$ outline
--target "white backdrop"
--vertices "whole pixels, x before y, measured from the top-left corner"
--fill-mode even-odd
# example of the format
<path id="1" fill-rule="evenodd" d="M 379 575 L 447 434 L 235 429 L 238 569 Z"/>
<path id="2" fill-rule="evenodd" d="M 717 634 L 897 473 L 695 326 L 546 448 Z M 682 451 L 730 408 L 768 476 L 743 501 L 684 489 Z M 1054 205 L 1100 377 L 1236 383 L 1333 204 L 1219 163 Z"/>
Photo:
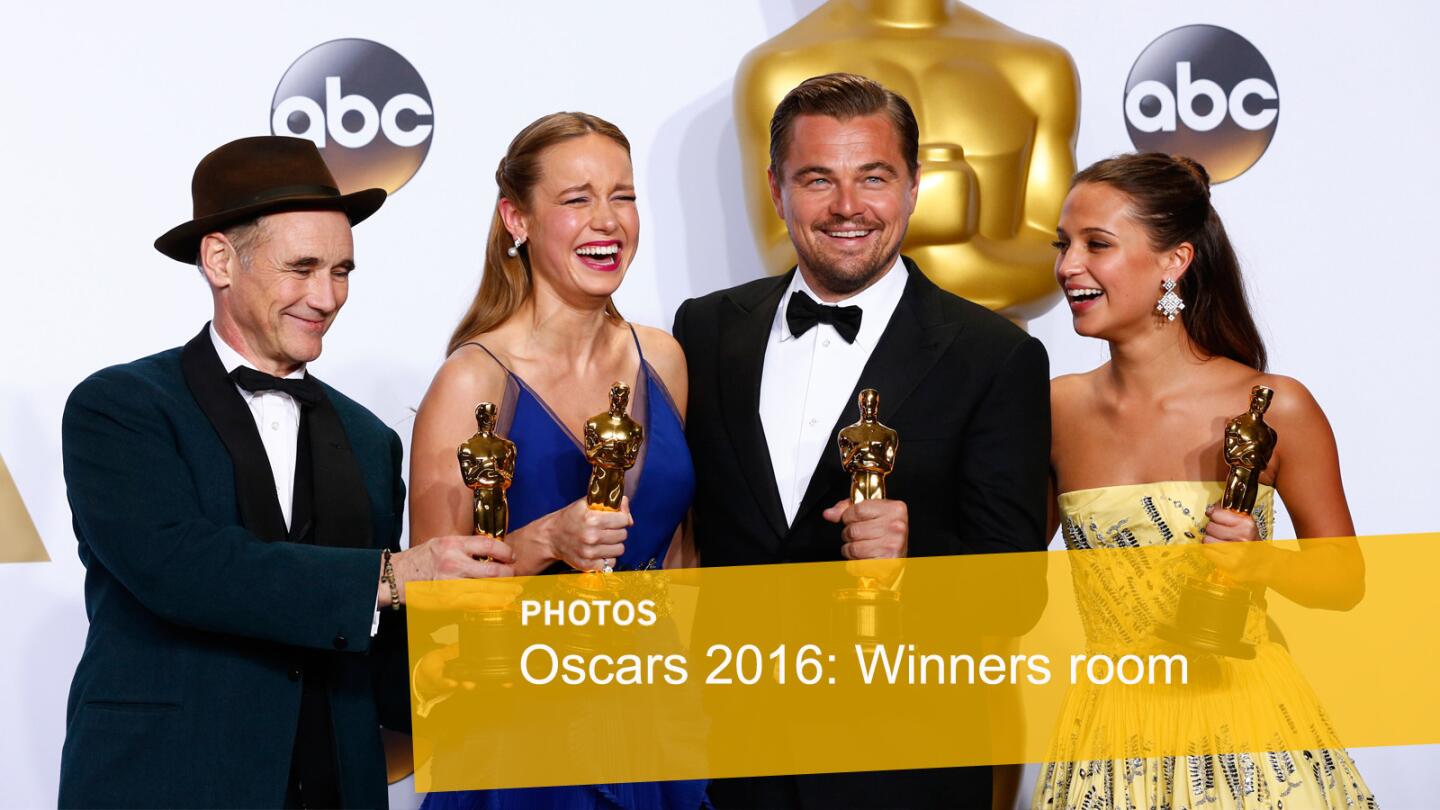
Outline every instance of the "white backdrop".
<path id="1" fill-rule="evenodd" d="M 155 236 L 188 217 L 190 176 L 197 158 L 223 141 L 268 131 L 270 97 L 287 67 L 308 48 L 339 37 L 371 38 L 400 52 L 423 76 L 436 108 L 429 158 L 414 179 L 356 233 L 359 272 L 315 372 L 370 407 L 408 439 L 411 415 L 478 280 L 481 247 L 494 199 L 493 169 L 513 133 L 541 114 L 564 108 L 595 112 L 618 123 L 633 141 L 643 226 L 640 253 L 617 299 L 631 320 L 667 327 L 682 299 L 755 277 L 759 272 L 743 206 L 731 96 L 733 72 L 744 53 L 795 22 L 819 2 L 558 2 L 444 4 L 420 2 L 286 3 L 258 0 L 241 7 L 179 2 L 124 4 L 33 3 L 8 8 L 0 45 L 5 193 L 0 197 L 5 253 L 0 288 L 0 448 L 54 561 L 0 566 L 0 596 L 11 617 L 0 626 L 0 806 L 54 804 L 68 684 L 84 641 L 83 570 L 76 557 L 59 461 L 61 408 L 70 389 L 91 371 L 185 342 L 207 318 L 209 296 L 198 274 L 153 252 Z M 1176 26 L 1207 22 L 1233 29 L 1257 46 L 1275 72 L 1283 109 L 1270 151 L 1247 174 L 1215 189 L 1214 199 L 1242 256 L 1275 370 L 1304 380 L 1324 406 L 1337 432 L 1350 502 L 1361 534 L 1431 531 L 1440 429 L 1435 421 L 1437 329 L 1428 307 L 1436 270 L 1424 191 L 1440 187 L 1440 163 L 1433 159 L 1440 114 L 1431 99 L 1440 7 L 1422 2 L 1276 4 L 1215 0 L 1203 4 L 976 0 L 980 11 L 1069 49 L 1081 77 L 1080 165 L 1128 148 L 1121 98 L 1131 64 L 1150 41 Z M 1440 764 L 1440 747 L 1355 750 L 1362 771 L 1386 808 L 1424 806 L 1423 782 Z M 1090 368 L 1104 360 L 1104 346 L 1071 333 L 1068 313 L 1054 310 L 1033 323 L 1057 374 Z"/>

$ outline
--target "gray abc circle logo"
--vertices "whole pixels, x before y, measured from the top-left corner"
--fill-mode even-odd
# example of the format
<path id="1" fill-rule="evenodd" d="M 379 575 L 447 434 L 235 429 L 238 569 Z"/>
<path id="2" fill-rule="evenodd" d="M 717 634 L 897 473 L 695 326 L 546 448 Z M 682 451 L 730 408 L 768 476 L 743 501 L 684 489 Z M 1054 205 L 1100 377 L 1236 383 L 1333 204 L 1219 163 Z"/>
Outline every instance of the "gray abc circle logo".
<path id="1" fill-rule="evenodd" d="M 1141 54 L 1130 71 L 1125 90 L 1124 113 L 1129 135 L 1137 150 L 1186 155 L 1201 163 L 1216 183 L 1235 178 L 1255 164 L 1268 148 L 1278 124 L 1279 96 L 1274 74 L 1265 58 L 1249 41 L 1230 30 L 1212 25 L 1191 25 L 1169 31 L 1152 42 Z"/>
<path id="2" fill-rule="evenodd" d="M 392 193 L 414 177 L 428 153 L 434 126 L 434 112 L 426 85 L 414 67 L 394 49 L 369 40 L 349 38 L 329 41 L 308 50 L 291 65 L 279 82 L 271 102 L 271 133 L 311 139 L 319 148 L 343 193 L 379 186 Z"/>

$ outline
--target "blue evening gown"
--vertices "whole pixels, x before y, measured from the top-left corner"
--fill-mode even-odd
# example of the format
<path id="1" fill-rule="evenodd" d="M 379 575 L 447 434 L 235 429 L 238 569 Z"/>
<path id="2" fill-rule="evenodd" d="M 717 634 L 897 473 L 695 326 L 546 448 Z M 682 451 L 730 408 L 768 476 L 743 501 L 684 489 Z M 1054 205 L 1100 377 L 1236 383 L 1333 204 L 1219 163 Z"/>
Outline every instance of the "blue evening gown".
<path id="1" fill-rule="evenodd" d="M 625 480 L 634 524 L 628 531 L 624 553 L 614 568 L 618 571 L 661 567 L 674 532 L 686 515 L 693 495 L 695 476 L 681 418 L 664 385 L 641 353 L 640 378 L 634 388 L 629 413 L 646 428 L 640 458 Z M 591 471 L 581 443 L 524 381 L 507 368 L 509 380 L 499 422 L 499 432 L 518 446 L 514 483 L 508 491 L 511 531 L 575 501 L 586 492 Z M 705 780 L 693 780 L 431 793 L 425 797 L 421 810 L 597 810 L 604 807 L 636 810 L 687 810 L 708 805 Z M 569 571 L 568 567 L 557 563 L 548 573 Z"/>

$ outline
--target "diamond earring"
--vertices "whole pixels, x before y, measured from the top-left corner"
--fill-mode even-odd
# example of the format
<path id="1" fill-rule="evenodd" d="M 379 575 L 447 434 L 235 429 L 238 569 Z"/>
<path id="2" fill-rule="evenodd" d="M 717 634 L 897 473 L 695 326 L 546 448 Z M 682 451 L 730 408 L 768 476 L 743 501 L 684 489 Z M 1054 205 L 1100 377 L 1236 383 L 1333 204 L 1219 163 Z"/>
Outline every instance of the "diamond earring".
<path id="1" fill-rule="evenodd" d="M 1156 310 L 1165 316 L 1168 321 L 1174 321 L 1178 313 L 1185 308 L 1185 303 L 1175 291 L 1176 283 L 1173 279 L 1166 278 L 1163 282 L 1164 293 L 1157 302 Z"/>
<path id="2" fill-rule="evenodd" d="M 513 258 L 518 256 L 519 248 L 525 243 L 525 238 L 514 238 L 514 245 L 506 250 L 507 255 Z"/>

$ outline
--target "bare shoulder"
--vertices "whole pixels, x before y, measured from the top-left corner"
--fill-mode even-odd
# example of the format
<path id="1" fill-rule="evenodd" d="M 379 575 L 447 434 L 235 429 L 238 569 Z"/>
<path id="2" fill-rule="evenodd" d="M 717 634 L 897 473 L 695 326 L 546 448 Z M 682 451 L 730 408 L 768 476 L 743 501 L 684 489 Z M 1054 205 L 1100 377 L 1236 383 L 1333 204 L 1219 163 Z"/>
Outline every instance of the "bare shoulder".
<path id="1" fill-rule="evenodd" d="M 1096 378 L 1100 368 L 1091 371 L 1064 375 L 1053 378 L 1050 383 L 1051 407 L 1053 418 L 1058 420 L 1074 413 L 1091 412 L 1095 395 Z"/>
<path id="2" fill-rule="evenodd" d="M 666 387 L 674 395 L 678 396 L 680 391 L 684 391 L 687 383 L 687 367 L 684 353 L 678 342 L 668 333 L 657 328 L 635 324 L 633 327 L 646 359 L 660 376 Z"/>
<path id="3" fill-rule="evenodd" d="M 1328 421 L 1320 405 L 1306 386 L 1295 378 L 1282 375 L 1256 372 L 1246 388 L 1261 384 L 1275 391 L 1265 418 L 1280 431 L 1288 427 L 1293 429 L 1312 430 L 1328 426 Z"/>
<path id="4" fill-rule="evenodd" d="M 477 345 L 467 344 L 459 348 L 448 357 L 437 372 L 426 394 L 422 405 L 447 407 L 461 401 L 467 402 L 467 408 L 481 401 L 492 401 L 498 403 L 503 396 L 507 382 L 508 373 L 500 361 Z"/>

